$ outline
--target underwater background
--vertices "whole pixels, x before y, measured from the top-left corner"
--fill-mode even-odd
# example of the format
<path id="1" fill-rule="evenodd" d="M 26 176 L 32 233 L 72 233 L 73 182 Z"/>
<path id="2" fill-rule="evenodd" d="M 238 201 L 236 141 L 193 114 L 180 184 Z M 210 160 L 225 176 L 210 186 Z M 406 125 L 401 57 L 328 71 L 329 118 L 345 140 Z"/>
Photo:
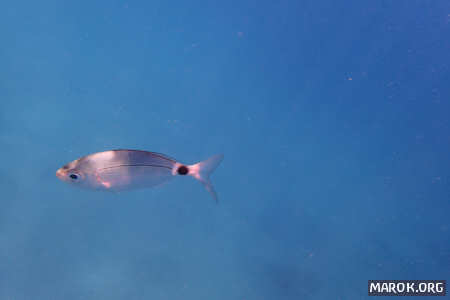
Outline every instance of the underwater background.
<path id="1" fill-rule="evenodd" d="M 450 4 L 449 0 L 247 1 L 28 1 L 3 1 L 0 11 L 0 193 L 0 300 L 45 299 L 233 299 L 245 300 L 302 299 L 368 299 L 367 280 L 373 279 L 450 279 Z M 158 188 L 118 193 L 89 192 L 58 181 L 54 172 L 66 163 L 87 154 L 117 148 L 138 149 L 160 152 L 190 164 L 223 152 L 226 158 L 211 177 L 219 197 L 219 204 L 192 178 L 177 178 Z"/>

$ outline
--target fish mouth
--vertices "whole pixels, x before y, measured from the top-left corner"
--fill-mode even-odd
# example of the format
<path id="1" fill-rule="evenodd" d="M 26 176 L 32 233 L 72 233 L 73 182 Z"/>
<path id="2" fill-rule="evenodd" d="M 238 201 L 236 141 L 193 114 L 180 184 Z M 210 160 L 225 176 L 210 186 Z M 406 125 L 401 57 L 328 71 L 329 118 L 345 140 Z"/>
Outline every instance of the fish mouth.
<path id="1" fill-rule="evenodd" d="M 56 177 L 60 178 L 58 179 L 63 179 L 65 177 L 65 173 L 61 168 L 57 170 L 56 173 Z"/>

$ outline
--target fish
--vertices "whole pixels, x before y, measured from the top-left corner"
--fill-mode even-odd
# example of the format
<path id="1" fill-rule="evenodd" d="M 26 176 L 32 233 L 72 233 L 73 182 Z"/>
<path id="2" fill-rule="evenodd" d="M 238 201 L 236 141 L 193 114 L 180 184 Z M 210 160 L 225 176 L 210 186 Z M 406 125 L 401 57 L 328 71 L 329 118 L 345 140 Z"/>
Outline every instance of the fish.
<path id="1" fill-rule="evenodd" d="M 212 196 L 217 203 L 218 201 L 218 196 L 209 178 L 211 174 L 223 160 L 224 154 L 219 154 L 215 155 L 203 161 L 190 165 L 184 164 L 166 155 L 159 153 L 139 150 L 117 149 L 94 153 L 80 158 L 66 164 L 56 171 L 56 177 L 62 181 L 81 188 L 96 190 L 112 191 L 116 192 L 135 189 L 155 187 L 168 181 L 176 176 L 191 176 L 203 184 L 206 189 Z"/>

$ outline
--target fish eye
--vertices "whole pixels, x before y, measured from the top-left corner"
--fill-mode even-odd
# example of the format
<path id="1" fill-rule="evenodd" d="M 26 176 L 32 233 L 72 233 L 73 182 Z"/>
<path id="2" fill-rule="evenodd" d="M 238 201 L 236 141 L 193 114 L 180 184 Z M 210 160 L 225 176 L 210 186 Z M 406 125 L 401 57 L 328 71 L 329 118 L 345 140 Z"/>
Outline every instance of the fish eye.
<path id="1" fill-rule="evenodd" d="M 69 175 L 70 178 L 74 180 L 77 180 L 79 177 L 80 176 L 74 173 L 73 173 Z"/>

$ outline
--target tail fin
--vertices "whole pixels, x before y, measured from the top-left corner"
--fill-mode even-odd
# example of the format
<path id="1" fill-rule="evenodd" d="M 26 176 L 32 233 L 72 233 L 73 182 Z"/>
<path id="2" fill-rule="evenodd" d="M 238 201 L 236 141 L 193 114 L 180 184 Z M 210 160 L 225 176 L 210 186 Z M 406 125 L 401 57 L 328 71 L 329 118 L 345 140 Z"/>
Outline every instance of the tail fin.
<path id="1" fill-rule="evenodd" d="M 201 182 L 214 198 L 217 203 L 218 201 L 217 195 L 209 178 L 210 174 L 214 171 L 223 159 L 223 154 L 218 154 L 198 163 L 188 166 L 189 170 L 188 176 L 189 174 Z"/>

